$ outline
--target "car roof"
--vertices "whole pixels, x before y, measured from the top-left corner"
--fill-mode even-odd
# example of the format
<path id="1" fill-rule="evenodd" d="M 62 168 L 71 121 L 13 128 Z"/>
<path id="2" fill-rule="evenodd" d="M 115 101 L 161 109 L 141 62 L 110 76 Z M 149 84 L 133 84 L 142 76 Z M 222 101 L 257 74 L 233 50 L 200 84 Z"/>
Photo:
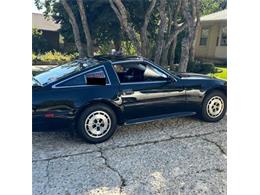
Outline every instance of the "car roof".
<path id="1" fill-rule="evenodd" d="M 113 62 L 121 61 L 134 60 L 143 60 L 143 57 L 139 56 L 131 56 L 115 55 L 97 55 L 99 56 L 94 56 L 95 59 L 100 60 L 105 60 Z"/>

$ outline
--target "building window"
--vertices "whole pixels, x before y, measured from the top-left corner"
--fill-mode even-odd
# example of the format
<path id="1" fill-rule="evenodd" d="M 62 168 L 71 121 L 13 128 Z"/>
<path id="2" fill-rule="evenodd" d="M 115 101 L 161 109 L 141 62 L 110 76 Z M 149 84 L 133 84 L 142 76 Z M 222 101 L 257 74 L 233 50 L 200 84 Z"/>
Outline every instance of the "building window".
<path id="1" fill-rule="evenodd" d="M 221 35 L 220 46 L 227 46 L 227 27 L 223 27 L 221 31 Z"/>
<path id="2" fill-rule="evenodd" d="M 201 32 L 200 42 L 200 46 L 206 46 L 207 44 L 209 32 L 209 31 L 208 27 L 207 29 L 202 29 Z"/>

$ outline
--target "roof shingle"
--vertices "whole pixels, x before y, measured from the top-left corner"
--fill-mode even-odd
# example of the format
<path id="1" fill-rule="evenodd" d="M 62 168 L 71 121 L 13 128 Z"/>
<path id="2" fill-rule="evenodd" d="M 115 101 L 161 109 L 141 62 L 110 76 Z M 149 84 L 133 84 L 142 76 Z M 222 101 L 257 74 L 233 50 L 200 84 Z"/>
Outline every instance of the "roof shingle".
<path id="1" fill-rule="evenodd" d="M 40 30 L 57 31 L 60 29 L 60 24 L 55 23 L 51 18 L 48 19 L 43 16 L 43 14 L 36 13 L 32 13 L 32 27 L 35 28 L 36 28 Z"/>

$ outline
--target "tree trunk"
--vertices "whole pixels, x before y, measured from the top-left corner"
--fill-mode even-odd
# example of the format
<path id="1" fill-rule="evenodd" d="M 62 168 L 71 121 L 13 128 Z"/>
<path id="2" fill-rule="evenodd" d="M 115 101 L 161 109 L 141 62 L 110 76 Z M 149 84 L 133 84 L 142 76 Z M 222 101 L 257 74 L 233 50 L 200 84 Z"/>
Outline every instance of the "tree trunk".
<path id="1" fill-rule="evenodd" d="M 82 0 L 77 0 L 77 2 L 79 9 L 81 19 L 82 23 L 83 29 L 84 32 L 87 45 L 87 51 L 88 57 L 93 57 L 93 43 L 91 35 L 89 28 L 89 27 L 86 14 L 85 12 L 84 5 Z"/>
<path id="2" fill-rule="evenodd" d="M 172 65 L 176 64 L 175 63 L 175 53 L 177 42 L 177 36 L 176 39 L 173 40 L 172 44 L 171 48 L 172 47 L 171 49 L 170 60 L 169 64 Z"/>
<path id="3" fill-rule="evenodd" d="M 186 38 L 183 38 L 182 42 L 181 53 L 181 58 L 178 69 L 179 72 L 186 72 L 189 60 L 189 55 L 190 43 L 188 37 L 184 37 Z"/>
<path id="4" fill-rule="evenodd" d="M 111 7 L 114 11 L 120 22 L 121 28 L 125 31 L 132 43 L 136 49 L 138 55 L 141 55 L 141 46 L 138 39 L 136 35 L 136 33 L 134 29 L 130 23 L 128 23 L 127 12 L 125 7 L 121 1 L 122 0 L 109 0 Z"/>
<path id="5" fill-rule="evenodd" d="M 164 43 L 164 34 L 166 29 L 167 23 L 166 23 L 167 21 L 165 9 L 166 5 L 166 0 L 160 0 L 159 12 L 161 21 L 160 20 L 159 34 L 158 32 L 157 43 L 157 49 L 156 49 L 154 62 L 158 64 L 160 63 L 161 56 Z"/>
<path id="6" fill-rule="evenodd" d="M 169 65 L 170 63 L 168 60 L 169 54 L 169 50 L 171 46 L 173 41 L 176 41 L 178 34 L 182 32 L 187 26 L 185 23 L 178 25 L 178 18 L 180 11 L 181 6 L 182 4 L 182 0 L 178 0 L 175 4 L 175 6 L 174 5 L 170 3 L 168 6 L 168 29 L 167 36 L 165 36 L 165 40 L 164 47 L 163 49 L 161 62 L 163 66 Z M 175 10 L 173 7 L 176 7 Z M 176 46 L 175 44 L 174 51 Z M 172 30 L 173 27 L 173 32 Z"/>
<path id="7" fill-rule="evenodd" d="M 183 0 L 182 3 L 183 4 L 182 11 L 184 18 L 187 23 L 188 31 L 188 36 L 183 39 L 182 51 L 184 54 L 183 53 L 181 54 L 181 58 L 179 66 L 179 70 L 186 72 L 187 67 L 189 60 L 190 54 L 190 50 L 194 41 L 195 37 L 196 27 L 197 25 L 196 20 L 198 23 L 199 19 L 200 18 L 196 19 L 199 15 L 198 2 L 200 0 L 190 0 L 191 4 L 191 14 L 190 11 L 190 6 L 188 2 L 188 0 Z M 187 51 L 188 48 L 188 53 Z"/>
<path id="8" fill-rule="evenodd" d="M 161 61 L 161 65 L 165 67 L 170 64 L 168 62 L 168 57 L 170 46 L 165 46 L 162 53 Z"/>
<path id="9" fill-rule="evenodd" d="M 195 57 L 195 51 L 196 41 L 195 39 L 199 32 L 200 24 L 200 2 L 199 0 L 195 0 L 197 1 L 192 3 L 194 4 L 192 6 L 194 7 L 193 11 L 196 13 L 192 16 L 195 17 L 196 17 L 195 31 L 190 51 L 190 61 L 194 61 Z"/>
<path id="10" fill-rule="evenodd" d="M 173 10 L 171 4 L 169 3 L 167 11 L 168 16 L 167 33 L 165 36 L 165 41 L 163 46 L 161 60 L 160 59 L 161 66 L 167 67 L 165 66 L 169 65 L 168 62 L 168 57 L 170 46 L 170 44 L 168 44 L 169 40 L 170 35 L 171 37 L 172 26 L 173 14 Z"/>
<path id="11" fill-rule="evenodd" d="M 162 59 L 162 63 L 164 67 L 167 63 L 168 65 L 168 54 L 170 47 L 173 42 L 173 41 L 177 42 L 177 38 L 178 34 L 182 32 L 186 27 L 186 24 L 182 24 L 182 25 L 175 27 L 175 29 L 171 35 L 169 37 L 167 42 L 164 46 L 163 54 Z M 176 45 L 175 46 L 176 48 Z M 175 51 L 175 48 L 174 49 Z"/>
<path id="12" fill-rule="evenodd" d="M 69 5 L 66 1 L 67 0 L 61 0 L 61 2 L 65 10 L 69 17 L 69 21 L 72 27 L 74 38 L 75 44 L 79 53 L 79 57 L 81 58 L 86 56 L 85 55 L 82 45 L 80 37 L 80 34 L 77 22 L 75 17 Z"/>
<path id="13" fill-rule="evenodd" d="M 190 61 L 194 61 L 195 59 L 195 50 L 196 42 L 195 38 L 198 33 L 198 28 L 197 26 L 194 34 L 194 37 L 191 45 L 190 52 Z"/>
<path id="14" fill-rule="evenodd" d="M 140 33 L 141 41 L 141 52 L 142 56 L 147 57 L 148 57 L 148 42 L 147 33 L 147 29 L 150 19 L 152 12 L 155 6 L 157 0 L 152 0 L 152 1 L 149 6 L 148 10 L 146 12 L 144 19 L 144 23 L 141 29 L 141 35 Z"/>
<path id="15" fill-rule="evenodd" d="M 116 51 L 121 51 L 121 39 L 119 38 L 114 38 L 113 40 L 114 46 Z"/>

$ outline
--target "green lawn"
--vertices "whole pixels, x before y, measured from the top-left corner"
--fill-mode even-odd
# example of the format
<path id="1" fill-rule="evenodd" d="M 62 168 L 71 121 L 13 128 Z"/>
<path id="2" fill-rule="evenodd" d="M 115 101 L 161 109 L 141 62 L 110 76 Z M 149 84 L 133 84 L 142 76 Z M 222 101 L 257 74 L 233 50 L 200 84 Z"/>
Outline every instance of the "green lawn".
<path id="1" fill-rule="evenodd" d="M 211 73 L 208 75 L 212 76 L 222 79 L 227 80 L 227 68 L 221 67 L 215 67 L 219 70 L 218 71 L 217 73 Z"/>

